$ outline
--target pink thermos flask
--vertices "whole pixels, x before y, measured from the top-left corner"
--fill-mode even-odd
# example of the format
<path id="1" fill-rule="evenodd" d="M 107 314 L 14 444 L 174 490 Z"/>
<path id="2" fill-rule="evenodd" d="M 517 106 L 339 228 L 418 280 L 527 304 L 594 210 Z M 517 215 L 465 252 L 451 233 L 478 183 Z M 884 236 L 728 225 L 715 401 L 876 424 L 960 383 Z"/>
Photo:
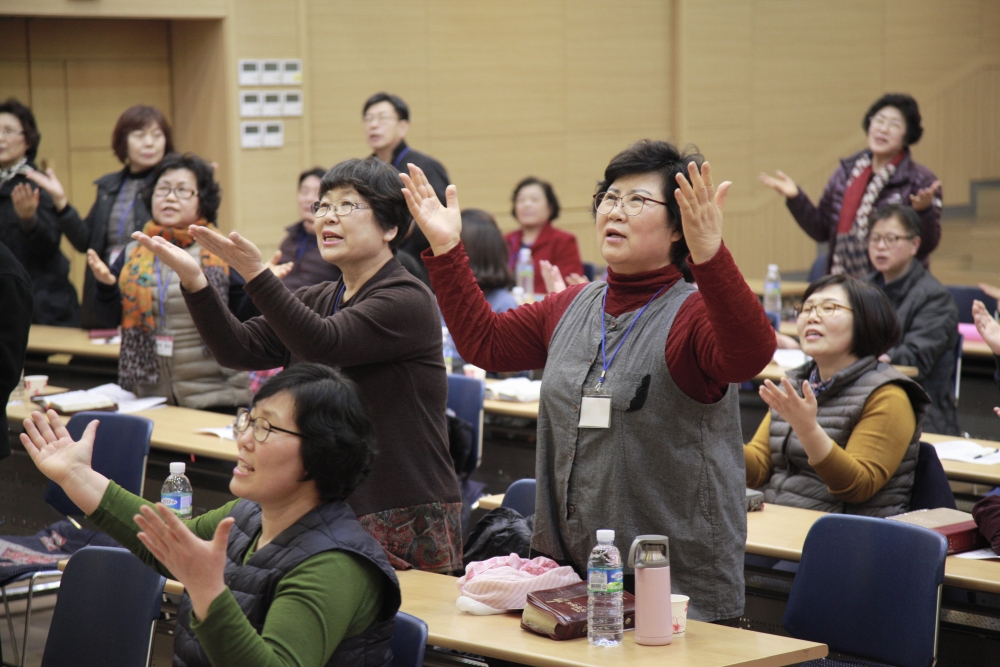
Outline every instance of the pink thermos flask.
<path id="1" fill-rule="evenodd" d="M 631 546 L 628 558 L 628 566 L 634 568 L 635 576 L 635 639 L 638 644 L 649 645 L 663 645 L 672 643 L 673 633 L 668 537 L 660 535 L 642 535 L 635 538 Z"/>

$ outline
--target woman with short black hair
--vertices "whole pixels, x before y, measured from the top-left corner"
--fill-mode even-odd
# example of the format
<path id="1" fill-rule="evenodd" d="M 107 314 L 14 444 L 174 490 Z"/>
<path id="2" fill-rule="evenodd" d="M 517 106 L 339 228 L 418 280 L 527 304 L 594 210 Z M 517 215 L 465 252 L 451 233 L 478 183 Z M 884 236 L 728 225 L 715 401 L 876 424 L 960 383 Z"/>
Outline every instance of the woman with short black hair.
<path id="1" fill-rule="evenodd" d="M 179 605 L 174 643 L 174 663 L 191 667 L 249 666 L 282 664 L 315 667 L 331 664 L 389 665 L 390 644 L 400 599 L 399 583 L 382 548 L 361 526 L 345 500 L 366 475 L 372 455 L 371 426 L 352 381 L 325 365 L 303 363 L 282 372 L 265 384 L 247 411 L 241 411 L 235 426 L 238 457 L 229 488 L 238 499 L 184 522 L 163 505 L 154 505 L 128 492 L 89 466 L 98 420 L 92 421 L 75 443 L 54 411 L 25 419 L 22 442 L 40 471 L 61 486 L 93 522 L 161 574 L 179 580 L 186 588 Z"/>
<path id="2" fill-rule="evenodd" d="M 911 95 L 891 93 L 884 95 L 873 103 L 864 116 L 861 124 L 867 136 L 868 148 L 844 159 L 829 181 L 817 207 L 792 179 L 779 170 L 774 177 L 762 172 L 759 177 L 763 183 L 786 197 L 786 204 L 799 226 L 815 241 L 829 243 L 825 273 L 844 274 L 860 278 L 871 271 L 867 246 L 871 212 L 886 204 L 910 205 L 920 215 L 922 243 L 917 257 L 927 266 L 929 254 L 937 247 L 941 235 L 940 218 L 942 206 L 940 182 L 932 172 L 912 159 L 909 147 L 919 141 L 923 131 L 918 104 Z"/>
<path id="3" fill-rule="evenodd" d="M 317 237 L 322 257 L 342 269 L 341 279 L 290 292 L 263 263 L 258 248 L 234 231 L 227 237 L 203 227 L 191 227 L 192 237 L 247 277 L 246 292 L 263 315 L 240 324 L 211 288 L 201 267 L 188 255 L 159 239 L 136 235 L 140 242 L 176 271 L 185 290 L 185 299 L 203 340 L 222 365 L 232 369 L 260 370 L 310 361 L 337 367 L 355 382 L 374 425 L 378 450 L 369 478 L 347 499 L 365 527 L 380 541 L 395 567 L 451 572 L 461 569 L 461 497 L 449 452 L 445 418 L 447 400 L 440 318 L 434 297 L 424 284 L 409 274 L 394 256 L 411 222 L 397 171 L 374 157 L 343 161 L 324 175 L 315 209 Z"/>
<path id="4" fill-rule="evenodd" d="M 796 322 L 802 350 L 813 359 L 788 373 L 779 387 L 767 379 L 759 392 L 771 409 L 751 442 L 744 447 L 747 487 L 763 489 L 766 502 L 824 511 L 887 517 L 909 510 L 922 423 L 931 402 L 919 385 L 877 358 L 896 344 L 901 330 L 891 303 L 879 289 L 848 276 L 830 275 L 813 282 L 807 290 Z"/>
<path id="5" fill-rule="evenodd" d="M 113 265 L 133 233 L 150 219 L 149 202 L 142 199 L 143 190 L 149 185 L 153 170 L 167 154 L 174 152 L 170 123 L 157 108 L 145 105 L 135 105 L 125 110 L 117 120 L 111 136 L 111 150 L 125 168 L 102 176 L 96 182 L 97 196 L 88 214 L 83 220 L 69 201 L 67 194 L 52 168 L 44 171 L 29 171 L 27 176 L 50 194 L 53 199 L 59 225 L 66 237 L 77 251 L 85 253 L 92 248 L 104 263 Z M 81 321 L 84 328 L 114 328 L 112 321 L 99 319 L 94 311 L 95 276 L 88 266 L 84 281 Z"/>
<path id="6" fill-rule="evenodd" d="M 532 176 L 523 179 L 515 186 L 511 198 L 511 214 L 518 223 L 518 229 L 504 236 L 508 246 L 509 267 L 514 270 L 521 248 L 529 248 L 534 266 L 535 285 L 533 290 L 539 295 L 547 292 L 540 262 L 545 261 L 559 270 L 560 274 L 570 282 L 583 277 L 584 272 L 576 235 L 557 228 L 552 224 L 560 215 L 560 205 L 551 183 Z"/>

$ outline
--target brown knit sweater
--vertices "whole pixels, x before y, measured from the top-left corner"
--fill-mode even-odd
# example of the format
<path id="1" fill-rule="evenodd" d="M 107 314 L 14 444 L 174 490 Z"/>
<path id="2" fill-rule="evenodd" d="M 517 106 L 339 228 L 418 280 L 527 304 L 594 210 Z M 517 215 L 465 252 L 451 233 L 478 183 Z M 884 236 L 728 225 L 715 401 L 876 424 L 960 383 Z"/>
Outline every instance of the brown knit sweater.
<path id="1" fill-rule="evenodd" d="M 294 295 L 268 270 L 246 284 L 245 290 L 263 315 L 241 323 L 225 307 L 211 288 L 183 294 L 201 337 L 221 365 L 240 370 L 262 370 L 306 360 L 338 367 L 355 382 L 374 428 L 378 453 L 368 477 L 347 500 L 358 515 L 435 502 L 460 502 L 461 496 L 447 445 L 446 422 L 447 380 L 443 363 L 441 325 L 434 295 L 392 258 L 350 300 L 333 310 L 342 281 L 325 283 L 297 291 Z"/>

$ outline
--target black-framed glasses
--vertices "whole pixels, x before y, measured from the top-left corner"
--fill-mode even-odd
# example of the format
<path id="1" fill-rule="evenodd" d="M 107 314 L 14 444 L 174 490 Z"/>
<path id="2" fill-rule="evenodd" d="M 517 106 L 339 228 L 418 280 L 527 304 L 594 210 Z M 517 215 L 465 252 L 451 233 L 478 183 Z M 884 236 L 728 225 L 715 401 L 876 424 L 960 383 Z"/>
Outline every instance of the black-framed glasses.
<path id="1" fill-rule="evenodd" d="M 819 313 L 821 317 L 832 317 L 839 308 L 853 313 L 852 308 L 833 302 L 825 302 L 818 304 L 814 304 L 807 306 L 799 306 L 794 309 L 796 319 L 805 316 L 811 316 L 814 311 Z"/>
<path id="2" fill-rule="evenodd" d="M 315 217 L 324 217 L 332 210 L 339 216 L 345 216 L 350 214 L 356 209 L 372 209 L 370 205 L 358 204 L 345 199 L 335 202 L 331 204 L 326 202 L 319 201 L 312 204 L 311 209 Z"/>
<path id="3" fill-rule="evenodd" d="M 666 206 L 666 202 L 660 201 L 637 194 L 631 194 L 620 197 L 608 192 L 602 192 L 594 195 L 594 200 L 595 210 L 599 213 L 607 215 L 611 213 L 620 201 L 622 205 L 622 210 L 626 216 L 634 216 L 640 214 L 646 201 Z"/>
<path id="4" fill-rule="evenodd" d="M 915 238 L 913 235 L 901 236 L 893 234 L 877 235 L 879 234 L 871 234 L 868 238 L 868 246 L 876 247 L 883 242 L 888 249 L 893 247 L 902 240 L 910 240 Z"/>
<path id="5" fill-rule="evenodd" d="M 177 186 L 159 185 L 154 189 L 154 195 L 161 198 L 167 198 L 172 192 L 180 200 L 190 200 L 197 194 L 197 190 L 195 190 L 186 185 L 182 184 Z"/>
<path id="6" fill-rule="evenodd" d="M 253 428 L 252 434 L 254 439 L 258 442 L 264 442 L 267 438 L 272 430 L 302 437 L 302 434 L 289 430 L 271 425 L 264 417 L 251 418 L 250 411 L 246 408 L 240 408 L 237 413 L 237 417 L 234 428 L 237 432 L 241 433 L 247 430 L 252 424 Z"/>

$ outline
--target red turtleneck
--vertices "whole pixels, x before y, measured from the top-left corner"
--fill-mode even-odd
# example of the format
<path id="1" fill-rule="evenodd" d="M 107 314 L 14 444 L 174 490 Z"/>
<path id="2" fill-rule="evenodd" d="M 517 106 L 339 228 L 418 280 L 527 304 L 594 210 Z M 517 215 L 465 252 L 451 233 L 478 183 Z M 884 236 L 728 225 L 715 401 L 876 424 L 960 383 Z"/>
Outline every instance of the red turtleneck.
<path id="1" fill-rule="evenodd" d="M 774 332 L 755 294 L 749 289 L 724 243 L 713 258 L 699 266 L 688 261 L 700 291 L 688 298 L 679 310 L 666 342 L 665 359 L 673 380 L 691 398 L 705 404 L 719 401 L 729 383 L 751 380 L 771 360 L 776 344 Z M 439 257 L 425 250 L 423 258 L 445 319 L 462 359 L 492 372 L 507 372 L 544 367 L 549 341 L 558 322 L 583 286 L 572 286 L 539 302 L 498 314 L 492 312 L 469 267 L 462 244 Z M 619 275 L 609 270 L 606 312 L 615 317 L 642 307 L 657 290 L 682 278 L 678 268 L 670 265 L 657 270 L 633 275 Z"/>

